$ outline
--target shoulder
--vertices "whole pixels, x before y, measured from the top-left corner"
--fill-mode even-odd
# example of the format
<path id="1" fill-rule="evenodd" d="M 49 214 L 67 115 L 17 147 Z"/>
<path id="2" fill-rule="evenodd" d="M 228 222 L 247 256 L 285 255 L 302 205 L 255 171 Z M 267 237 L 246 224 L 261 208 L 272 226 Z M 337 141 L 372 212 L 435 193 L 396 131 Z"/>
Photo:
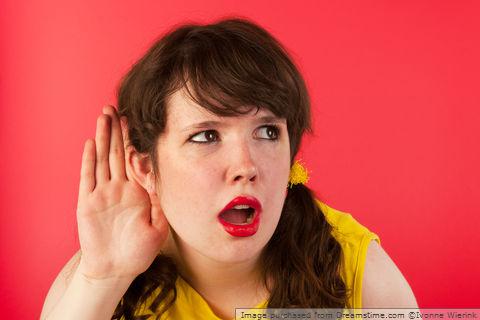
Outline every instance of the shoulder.
<path id="1" fill-rule="evenodd" d="M 318 200 L 316 200 L 317 204 L 320 208 L 325 217 L 328 222 L 333 228 L 334 235 L 349 237 L 358 236 L 362 236 L 370 232 L 367 228 L 362 225 L 349 213 L 337 210 Z"/>
<path id="2" fill-rule="evenodd" d="M 415 298 L 409 285 L 395 264 L 381 246 L 379 237 L 357 221 L 351 214 L 337 210 L 317 200 L 317 203 L 328 222 L 332 227 L 332 235 L 339 243 L 343 252 L 343 262 L 341 274 L 348 291 L 347 307 L 353 308 L 394 307 L 418 307 Z"/>
<path id="3" fill-rule="evenodd" d="M 364 271 L 362 291 L 362 304 L 364 308 L 390 308 L 394 307 L 398 308 L 402 307 L 417 308 L 418 306 L 413 293 L 408 283 L 396 265 L 382 247 L 376 241 L 371 241 L 368 246 Z"/>
<path id="4" fill-rule="evenodd" d="M 347 291 L 347 308 L 362 308 L 362 284 L 365 262 L 367 254 L 367 250 L 370 242 L 375 241 L 380 242 L 380 238 L 366 227 L 359 223 L 351 214 L 334 209 L 324 203 L 317 201 L 318 204 L 327 221 L 332 228 L 332 235 L 338 242 L 342 250 L 342 262 L 340 270 L 340 274 L 345 284 Z"/>
<path id="5" fill-rule="evenodd" d="M 380 237 L 361 224 L 349 213 L 340 211 L 329 206 L 324 203 L 317 200 L 317 203 L 329 224 L 332 228 L 332 236 L 340 243 L 346 254 L 350 255 L 353 254 L 365 254 L 370 241 L 373 240 L 380 242 Z"/>
<path id="6" fill-rule="evenodd" d="M 318 200 L 316 201 L 327 221 L 332 227 L 332 235 L 339 243 L 343 252 L 343 262 L 340 272 L 348 291 L 347 300 L 347 307 L 352 308 L 408 307 L 417 308 L 417 303 L 410 287 L 400 271 L 392 260 L 381 246 L 379 237 L 357 221 L 351 214 L 337 210 Z"/>

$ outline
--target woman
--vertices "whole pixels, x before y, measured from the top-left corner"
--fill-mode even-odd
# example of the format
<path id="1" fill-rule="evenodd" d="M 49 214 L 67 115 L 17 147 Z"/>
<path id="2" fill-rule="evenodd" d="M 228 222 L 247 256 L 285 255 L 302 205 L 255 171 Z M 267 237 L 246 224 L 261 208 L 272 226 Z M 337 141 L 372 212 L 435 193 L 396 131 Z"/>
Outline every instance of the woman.
<path id="1" fill-rule="evenodd" d="M 405 279 L 380 246 L 378 237 L 359 224 L 349 215 L 335 210 L 318 201 L 304 184 L 291 178 L 299 167 L 294 161 L 304 132 L 310 130 L 310 104 L 304 81 L 282 46 L 262 28 L 246 20 L 230 19 L 209 25 L 183 25 L 166 34 L 134 65 L 121 84 L 118 99 L 119 111 L 109 105 L 98 119 L 96 137 L 86 141 L 83 157 L 77 215 L 81 251 L 64 267 L 48 294 L 41 316 L 50 319 L 124 319 L 187 318 L 204 319 L 233 318 L 236 307 L 416 307 L 415 299 Z"/>

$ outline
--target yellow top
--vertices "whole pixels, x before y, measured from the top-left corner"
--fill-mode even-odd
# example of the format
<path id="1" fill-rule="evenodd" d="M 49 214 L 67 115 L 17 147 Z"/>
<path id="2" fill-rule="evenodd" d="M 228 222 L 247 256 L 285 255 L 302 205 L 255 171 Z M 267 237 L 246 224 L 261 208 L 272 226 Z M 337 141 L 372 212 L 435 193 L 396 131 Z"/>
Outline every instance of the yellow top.
<path id="1" fill-rule="evenodd" d="M 360 224 L 349 214 L 336 210 L 317 200 L 317 202 L 325 216 L 328 222 L 333 228 L 332 235 L 339 242 L 343 252 L 343 258 L 341 272 L 341 276 L 350 294 L 347 298 L 347 308 L 362 308 L 362 280 L 367 248 L 371 240 L 375 240 L 380 243 L 379 237 Z M 177 297 L 173 305 L 162 315 L 161 319 L 184 319 L 189 318 L 203 320 L 221 320 L 214 313 L 206 302 L 199 293 L 179 276 L 176 282 L 177 293 Z M 160 290 L 156 289 L 143 305 L 143 307 L 135 312 L 136 317 L 142 315 L 142 319 L 149 320 L 157 319 L 153 314 L 146 306 L 150 306 L 154 299 L 158 294 Z M 266 308 L 268 301 L 263 301 L 253 308 Z"/>
<path id="2" fill-rule="evenodd" d="M 376 240 L 380 245 L 380 240 L 378 236 L 359 223 L 349 214 L 336 210 L 317 200 L 317 202 L 329 223 L 333 228 L 332 234 L 339 243 L 343 252 L 343 265 L 341 269 L 341 276 L 345 283 L 347 290 L 350 290 L 350 296 L 347 297 L 347 308 L 362 308 L 362 282 L 367 250 L 369 244 L 372 240 Z"/>

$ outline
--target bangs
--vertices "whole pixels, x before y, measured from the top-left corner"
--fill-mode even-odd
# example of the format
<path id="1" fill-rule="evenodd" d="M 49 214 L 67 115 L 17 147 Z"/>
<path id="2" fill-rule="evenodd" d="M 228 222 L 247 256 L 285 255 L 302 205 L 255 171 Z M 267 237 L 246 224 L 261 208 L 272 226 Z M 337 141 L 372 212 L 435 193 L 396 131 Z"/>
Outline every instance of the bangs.
<path id="1" fill-rule="evenodd" d="M 164 132 L 167 119 L 167 106 L 170 95 L 183 88 L 191 100 L 208 111 L 219 116 L 236 116 L 249 113 L 253 109 L 266 109 L 277 117 L 286 119 L 290 143 L 292 160 L 298 150 L 304 131 L 310 131 L 310 100 L 305 83 L 297 68 L 282 45 L 264 29 L 257 25 L 241 19 L 229 19 L 208 25 L 188 24 L 175 28 L 160 38 L 132 68 L 123 79 L 118 92 L 118 102 L 120 115 L 128 117 L 130 141 L 138 151 L 154 153 L 153 141 Z"/>
<path id="2" fill-rule="evenodd" d="M 292 101 L 292 97 L 298 97 L 294 81 L 288 71 L 288 66 L 281 64 L 282 60 L 268 42 L 267 38 L 263 44 L 267 47 L 260 46 L 258 42 L 258 33 L 256 41 L 249 40 L 245 33 L 241 35 L 226 29 L 219 28 L 213 32 L 207 27 L 193 30 L 185 37 L 176 61 L 172 76 L 177 80 L 176 90 L 184 87 L 191 99 L 204 108 L 219 116 L 235 116 L 248 113 L 253 109 L 265 108 L 271 111 L 275 116 L 289 120 L 295 117 L 297 101 Z"/>

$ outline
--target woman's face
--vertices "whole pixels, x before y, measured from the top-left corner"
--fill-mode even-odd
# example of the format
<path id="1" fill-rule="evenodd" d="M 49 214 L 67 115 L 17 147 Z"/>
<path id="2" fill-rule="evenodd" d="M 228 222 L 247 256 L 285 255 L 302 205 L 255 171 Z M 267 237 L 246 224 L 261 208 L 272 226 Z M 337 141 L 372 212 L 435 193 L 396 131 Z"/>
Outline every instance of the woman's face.
<path id="1" fill-rule="evenodd" d="M 290 147 L 286 119 L 276 118 L 269 110 L 253 108 L 248 114 L 232 117 L 220 117 L 210 113 L 188 98 L 181 89 L 171 96 L 167 106 L 168 110 L 166 130 L 158 139 L 157 152 L 157 163 L 159 174 L 157 181 L 157 191 L 166 217 L 177 236 L 183 250 L 191 250 L 204 256 L 219 262 L 240 262 L 257 257 L 274 232 L 280 217 L 285 198 L 290 168 Z M 235 198 L 242 203 L 240 196 L 258 200 L 261 209 L 257 208 L 254 214 L 244 212 L 253 210 L 239 210 L 220 215 L 221 211 Z M 247 201 L 250 206 L 255 204 Z"/>

